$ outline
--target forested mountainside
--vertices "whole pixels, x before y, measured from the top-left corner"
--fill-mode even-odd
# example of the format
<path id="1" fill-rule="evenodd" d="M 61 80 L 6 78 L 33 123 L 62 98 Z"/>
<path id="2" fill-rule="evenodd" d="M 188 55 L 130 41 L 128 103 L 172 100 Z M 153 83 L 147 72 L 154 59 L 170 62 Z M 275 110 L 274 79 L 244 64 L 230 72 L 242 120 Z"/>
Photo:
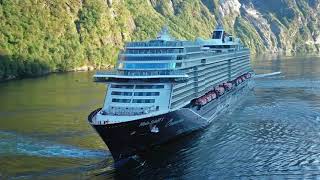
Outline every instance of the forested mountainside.
<path id="1" fill-rule="evenodd" d="M 241 38 L 244 44 L 251 48 L 252 53 L 256 53 L 268 51 L 276 52 L 280 51 L 291 52 L 320 52 L 320 0 L 0 0 L 0 79 L 9 79 L 19 77 L 39 75 L 55 71 L 66 71 L 93 68 L 108 68 L 114 64 L 118 52 L 124 45 L 124 41 L 143 40 L 154 38 L 163 25 L 167 24 L 173 36 L 180 39 L 193 39 L 198 36 L 209 38 L 220 16 L 226 29 Z"/>

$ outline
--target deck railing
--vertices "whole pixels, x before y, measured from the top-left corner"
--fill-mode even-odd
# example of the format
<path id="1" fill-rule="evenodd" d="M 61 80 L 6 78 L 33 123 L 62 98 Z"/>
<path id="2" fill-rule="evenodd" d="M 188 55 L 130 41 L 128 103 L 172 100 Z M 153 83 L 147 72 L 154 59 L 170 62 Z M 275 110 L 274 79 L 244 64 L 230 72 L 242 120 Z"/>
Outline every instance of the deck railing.
<path id="1" fill-rule="evenodd" d="M 126 47 L 163 47 L 161 46 L 166 47 L 182 47 L 188 45 L 188 46 L 193 45 L 197 45 L 193 42 L 187 41 L 162 41 L 154 40 L 156 41 L 142 42 L 128 42 L 126 45 Z"/>
<path id="2" fill-rule="evenodd" d="M 97 72 L 95 75 L 101 76 L 106 75 L 112 75 L 129 76 L 150 76 L 167 75 L 183 75 L 187 74 L 185 72 L 180 70 L 168 71 L 169 70 L 161 71 L 120 71 L 112 70 L 114 71 L 109 71 Z"/>

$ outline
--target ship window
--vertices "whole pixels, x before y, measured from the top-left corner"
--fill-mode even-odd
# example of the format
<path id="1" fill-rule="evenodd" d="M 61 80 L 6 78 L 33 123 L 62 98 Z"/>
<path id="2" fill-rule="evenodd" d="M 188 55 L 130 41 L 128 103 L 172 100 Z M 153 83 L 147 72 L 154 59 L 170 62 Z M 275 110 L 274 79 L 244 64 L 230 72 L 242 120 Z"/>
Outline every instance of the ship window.
<path id="1" fill-rule="evenodd" d="M 132 103 L 154 103 L 155 101 L 155 99 L 133 99 Z"/>
<path id="2" fill-rule="evenodd" d="M 123 103 L 130 103 L 131 101 L 131 99 L 112 99 L 112 102 Z"/>
<path id="3" fill-rule="evenodd" d="M 152 61 L 169 60 L 174 60 L 175 56 L 167 56 L 169 55 L 161 56 L 162 55 L 150 56 L 151 55 L 147 56 L 142 55 L 140 56 L 129 56 L 121 55 L 119 59 L 122 61 Z M 143 52 L 144 54 L 147 52 Z"/>
<path id="4" fill-rule="evenodd" d="M 181 48 L 177 49 L 165 49 L 161 48 L 157 49 L 149 48 L 151 49 L 142 49 L 138 50 L 134 49 L 128 49 L 123 53 L 126 54 L 153 54 L 170 53 L 183 53 L 184 51 L 185 50 Z"/>
<path id="5" fill-rule="evenodd" d="M 119 64 L 118 68 L 121 69 L 151 69 L 174 69 L 175 67 L 175 63 L 124 63 L 124 64 L 120 66 Z"/>
<path id="6" fill-rule="evenodd" d="M 186 50 L 188 52 L 200 52 L 201 51 L 200 46 L 195 46 L 197 47 L 187 47 Z"/>
<path id="7" fill-rule="evenodd" d="M 222 31 L 214 31 L 212 37 L 212 39 L 221 39 Z"/>
<path id="8" fill-rule="evenodd" d="M 110 94 L 113 95 L 127 96 L 132 96 L 132 92 L 122 92 L 114 91 Z"/>
<path id="9" fill-rule="evenodd" d="M 182 63 L 176 63 L 176 68 L 180 68 L 182 65 Z"/>
<path id="10" fill-rule="evenodd" d="M 136 92 L 135 91 L 134 96 L 159 96 L 160 94 L 160 92 Z"/>
<path id="11" fill-rule="evenodd" d="M 164 88 L 164 85 L 136 85 L 136 89 L 160 89 Z"/>
<path id="12" fill-rule="evenodd" d="M 115 88 L 128 89 L 133 89 L 134 85 L 117 85 L 113 84 L 112 83 L 111 88 Z"/>

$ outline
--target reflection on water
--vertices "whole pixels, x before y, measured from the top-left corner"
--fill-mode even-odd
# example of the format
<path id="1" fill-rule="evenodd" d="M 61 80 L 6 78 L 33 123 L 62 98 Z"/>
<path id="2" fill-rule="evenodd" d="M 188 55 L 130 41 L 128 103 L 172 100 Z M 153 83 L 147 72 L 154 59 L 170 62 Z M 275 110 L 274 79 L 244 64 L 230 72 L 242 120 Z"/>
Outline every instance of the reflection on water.
<path id="1" fill-rule="evenodd" d="M 0 84 L 0 148 L 0 176 L 7 177 L 29 178 L 38 177 L 67 178 L 96 178 L 107 179 L 137 177 L 145 179 L 160 178 L 171 178 L 180 177 L 184 179 L 221 179 L 300 178 L 320 178 L 320 58 L 314 57 L 274 57 L 266 56 L 257 58 L 253 63 L 255 71 L 259 73 L 283 72 L 283 75 L 257 80 L 255 90 L 245 97 L 243 101 L 230 111 L 216 119 L 210 127 L 165 145 L 139 156 L 123 168 L 115 170 L 112 166 L 112 159 L 103 143 L 86 121 L 86 116 L 89 112 L 102 104 L 105 87 L 91 82 L 91 73 L 56 74 L 42 78 L 8 82 Z"/>

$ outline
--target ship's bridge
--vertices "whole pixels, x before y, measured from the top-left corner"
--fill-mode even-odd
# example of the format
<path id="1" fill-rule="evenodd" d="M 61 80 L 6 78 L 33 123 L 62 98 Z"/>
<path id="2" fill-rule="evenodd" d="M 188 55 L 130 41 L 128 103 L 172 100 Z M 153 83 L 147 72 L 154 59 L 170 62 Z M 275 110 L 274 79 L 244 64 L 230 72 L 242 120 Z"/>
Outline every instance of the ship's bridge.
<path id="1" fill-rule="evenodd" d="M 212 38 L 207 40 L 201 39 L 202 38 L 197 38 L 196 42 L 197 42 L 202 45 L 203 49 L 204 50 L 205 50 L 209 49 L 210 51 L 223 52 L 227 52 L 239 50 L 244 48 L 243 47 L 241 43 L 239 38 L 236 38 L 231 35 L 227 33 L 221 25 L 218 25 L 216 29 L 214 30 L 212 34 Z"/>

